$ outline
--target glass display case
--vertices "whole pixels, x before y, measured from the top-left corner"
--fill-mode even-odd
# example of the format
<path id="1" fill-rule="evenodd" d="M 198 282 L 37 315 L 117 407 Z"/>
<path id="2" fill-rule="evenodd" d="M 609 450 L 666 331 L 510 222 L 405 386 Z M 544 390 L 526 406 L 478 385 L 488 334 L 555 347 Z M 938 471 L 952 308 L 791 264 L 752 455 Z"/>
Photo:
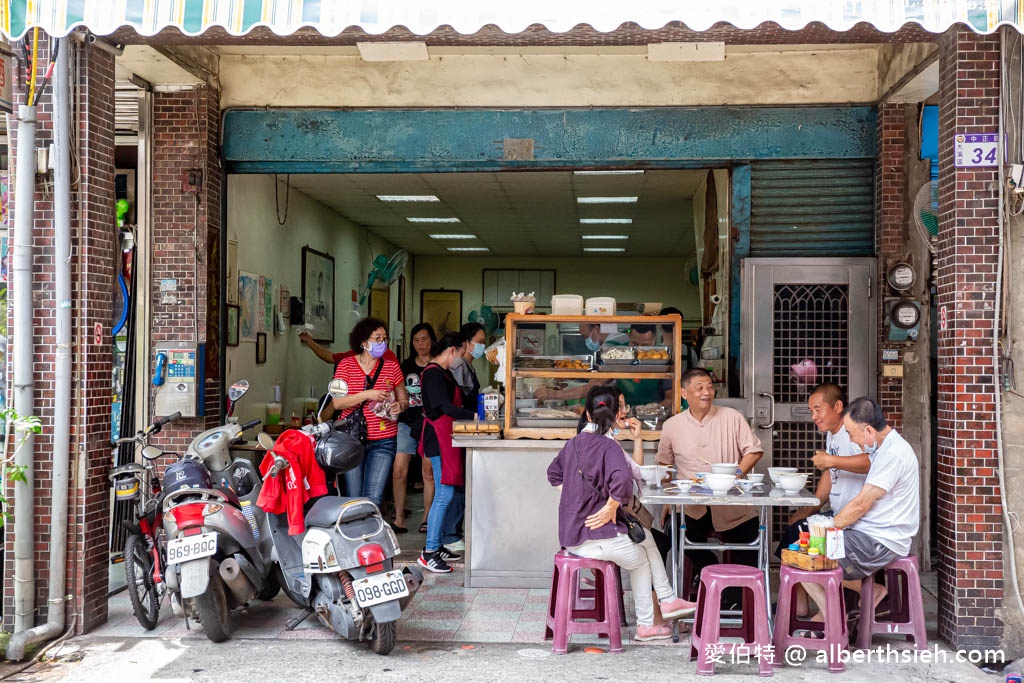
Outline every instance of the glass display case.
<path id="1" fill-rule="evenodd" d="M 650 440 L 660 439 L 660 426 L 666 418 L 679 412 L 680 402 L 678 392 L 681 369 L 682 330 L 680 316 L 567 316 L 510 314 L 505 318 L 506 357 L 504 438 L 568 439 L 575 435 L 587 391 L 597 383 L 614 383 L 625 397 L 631 415 L 639 418 L 644 426 L 643 439 Z"/>

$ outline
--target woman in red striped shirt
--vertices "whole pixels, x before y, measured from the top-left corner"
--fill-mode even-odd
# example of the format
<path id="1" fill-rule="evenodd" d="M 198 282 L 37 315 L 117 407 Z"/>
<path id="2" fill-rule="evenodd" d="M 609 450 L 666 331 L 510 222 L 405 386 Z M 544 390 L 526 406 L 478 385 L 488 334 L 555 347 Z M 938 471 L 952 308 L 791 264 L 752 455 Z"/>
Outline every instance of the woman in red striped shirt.
<path id="1" fill-rule="evenodd" d="M 338 363 L 334 377 L 345 381 L 349 391 L 345 397 L 334 399 L 334 407 L 341 412 L 342 419 L 352 415 L 355 410 L 362 410 L 367 424 L 365 455 L 362 465 L 344 474 L 348 496 L 365 496 L 381 508 L 384 490 L 391 473 L 396 452 L 398 428 L 397 417 L 409 404 L 403 374 L 398 363 L 390 357 L 384 358 L 387 347 L 387 326 L 383 321 L 373 318 L 365 318 L 356 323 L 349 336 L 350 346 L 355 355 L 344 358 Z"/>

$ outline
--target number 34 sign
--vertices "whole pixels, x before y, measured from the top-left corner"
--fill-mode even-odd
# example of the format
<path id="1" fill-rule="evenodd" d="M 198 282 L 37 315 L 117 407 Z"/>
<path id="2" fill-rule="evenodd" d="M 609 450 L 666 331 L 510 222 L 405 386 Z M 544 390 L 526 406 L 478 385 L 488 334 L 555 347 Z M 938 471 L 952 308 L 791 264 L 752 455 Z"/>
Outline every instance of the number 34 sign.
<path id="1" fill-rule="evenodd" d="M 955 167 L 989 167 L 998 166 L 997 152 L 998 148 L 998 133 L 989 133 L 967 134 L 961 133 L 955 135 Z"/>

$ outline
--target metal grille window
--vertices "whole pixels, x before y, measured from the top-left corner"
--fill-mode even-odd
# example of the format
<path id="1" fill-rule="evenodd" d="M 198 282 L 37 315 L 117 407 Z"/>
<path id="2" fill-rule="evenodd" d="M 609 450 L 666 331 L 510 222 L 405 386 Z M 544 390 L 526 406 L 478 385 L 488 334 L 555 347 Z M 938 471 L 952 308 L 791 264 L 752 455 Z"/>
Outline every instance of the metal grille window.
<path id="1" fill-rule="evenodd" d="M 819 433 L 813 422 L 786 422 L 776 424 L 773 435 L 772 465 L 782 467 L 796 467 L 801 472 L 811 472 L 812 476 L 808 483 L 808 490 L 814 492 L 821 474 L 811 463 L 811 457 L 815 450 L 823 449 L 825 444 L 825 436 Z M 772 512 L 772 523 L 771 532 L 773 550 L 787 526 L 789 517 L 794 511 L 788 508 L 773 507 Z"/>
<path id="2" fill-rule="evenodd" d="M 774 356 L 773 391 L 776 401 L 783 403 L 800 403 L 805 401 L 811 388 L 820 382 L 833 382 L 846 389 L 849 378 L 849 318 L 848 287 L 844 285 L 775 285 L 774 298 Z"/>

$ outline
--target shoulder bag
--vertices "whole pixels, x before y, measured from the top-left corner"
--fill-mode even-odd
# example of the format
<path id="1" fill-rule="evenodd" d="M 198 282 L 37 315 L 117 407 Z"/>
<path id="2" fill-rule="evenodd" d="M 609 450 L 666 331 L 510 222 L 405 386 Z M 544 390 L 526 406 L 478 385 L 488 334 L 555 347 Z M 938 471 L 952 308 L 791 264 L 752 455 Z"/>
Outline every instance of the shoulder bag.
<path id="1" fill-rule="evenodd" d="M 337 430 L 348 434 L 356 438 L 365 446 L 367 441 L 368 427 L 363 408 L 366 402 L 365 401 L 355 406 L 349 416 L 348 416 L 338 423 Z M 364 391 L 372 389 L 382 370 L 384 361 L 380 359 L 372 376 L 367 375 Z"/>
<path id="2" fill-rule="evenodd" d="M 644 527 L 637 518 L 627 511 L 626 506 L 620 505 L 617 509 L 617 515 L 626 527 L 627 534 L 631 541 L 638 544 L 643 542 L 646 538 L 646 533 Z M 583 475 L 579 462 L 579 454 L 577 448 L 577 470 L 582 480 L 601 497 L 607 498 L 594 484 Z M 633 498 L 639 504 L 634 495 Z"/>

